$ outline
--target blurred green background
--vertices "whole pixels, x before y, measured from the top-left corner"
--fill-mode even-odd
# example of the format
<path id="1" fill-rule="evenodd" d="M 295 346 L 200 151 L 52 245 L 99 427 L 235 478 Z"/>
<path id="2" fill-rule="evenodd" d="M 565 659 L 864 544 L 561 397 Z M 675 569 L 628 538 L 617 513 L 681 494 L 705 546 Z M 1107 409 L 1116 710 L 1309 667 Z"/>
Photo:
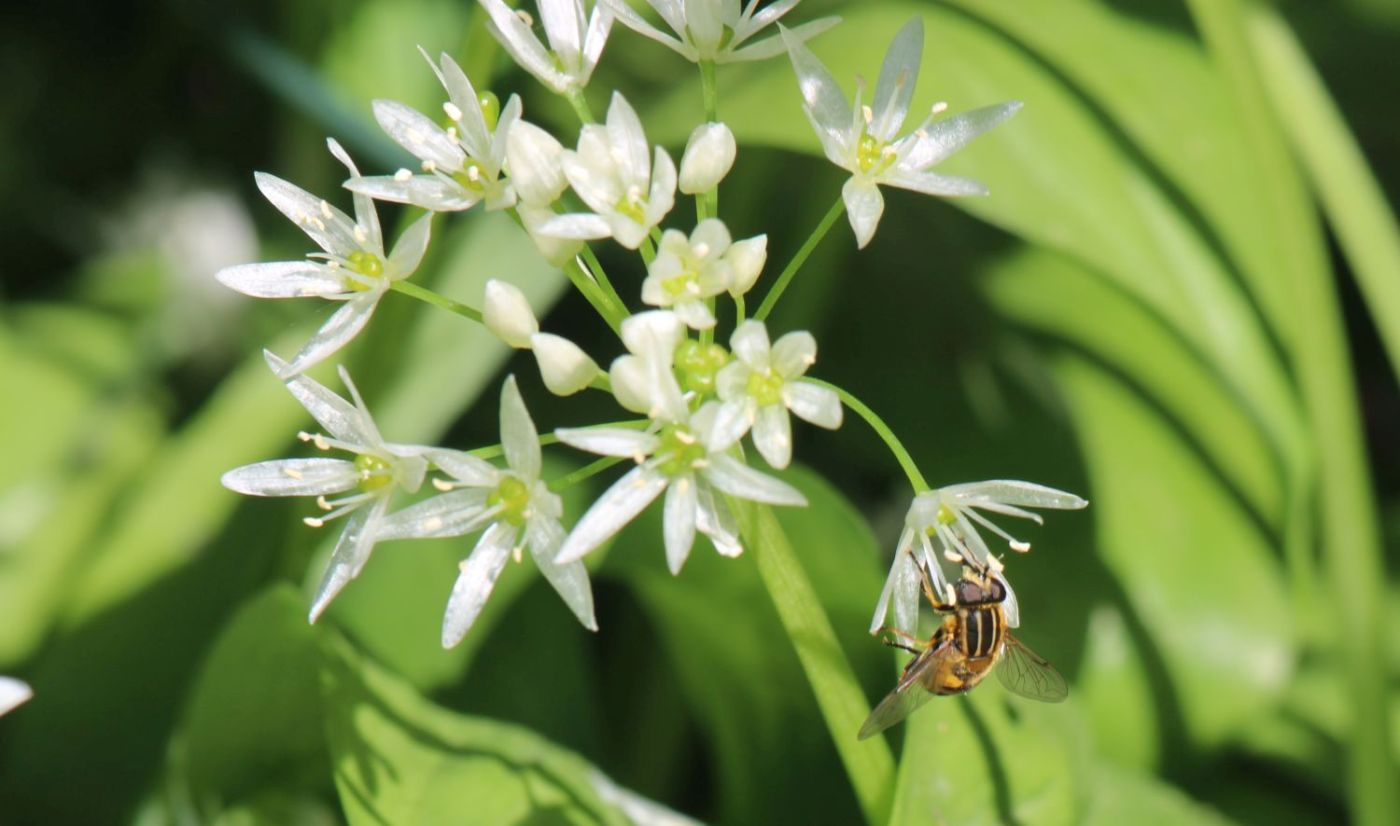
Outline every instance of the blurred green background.
<path id="1" fill-rule="evenodd" d="M 1091 509 L 1016 530 L 1036 551 L 1012 561 L 1027 641 L 1071 678 L 1071 701 L 1052 708 L 1009 698 L 996 686 L 932 704 L 890 735 L 900 766 L 888 803 L 896 823 L 1395 823 L 1400 719 L 1400 532 L 1400 240 L 1386 204 L 1400 198 L 1399 5 L 1391 0 L 1280 3 L 1142 0 L 806 0 L 794 19 L 839 12 L 846 21 L 813 45 L 848 91 L 856 72 L 873 79 L 888 41 L 910 15 L 924 15 L 927 39 L 915 110 L 946 99 L 954 111 L 1020 98 L 1026 110 L 946 165 L 990 184 L 992 198 L 950 204 L 892 190 L 876 242 L 858 256 L 844 221 L 822 245 L 770 321 L 774 330 L 812 329 L 822 347 L 814 374 L 850 388 L 883 414 L 937 485 L 988 478 L 1025 478 L 1087 495 Z M 452 52 L 480 84 L 525 97 L 525 114 L 570 142 L 570 111 L 537 89 L 484 37 L 468 0 L 308 0 L 296 3 L 111 3 L 7 9 L 0 20 L 0 241 L 0 671 L 32 682 L 36 699 L 0 721 L 0 823 L 624 823 L 611 782 L 707 823 L 859 823 L 863 814 L 751 553 L 731 562 L 699 548 L 679 578 L 664 571 L 655 512 L 621 535 L 594 571 L 600 633 L 584 632 L 528 566 L 512 566 L 464 645 L 445 653 L 437 643 L 442 608 L 469 540 L 385 544 L 315 629 L 303 619 L 329 535 L 304 528 L 305 502 L 243 501 L 217 484 L 224 469 L 293 452 L 304 414 L 261 363 L 263 345 L 288 355 L 331 310 L 323 304 L 247 300 L 212 280 L 222 265 L 301 256 L 306 240 L 256 194 L 251 172 L 264 169 L 331 198 L 342 175 L 322 142 L 335 135 L 368 170 L 391 171 L 406 159 L 374 129 L 369 102 L 382 96 L 436 112 L 441 91 L 414 47 Z M 471 447 L 495 442 L 497 387 L 514 370 L 541 429 L 615 419 L 608 399 L 548 397 L 533 366 L 463 322 L 391 294 L 366 333 L 343 354 L 389 439 Z M 909 495 L 896 466 L 858 419 L 836 433 L 799 431 L 793 478 L 815 505 L 781 519 L 871 702 L 891 688 L 899 659 L 865 632 Z M 737 237 L 768 232 L 773 275 L 826 210 L 844 178 L 819 157 L 785 59 L 719 70 L 720 111 L 742 141 L 721 213 Z M 471 304 L 491 276 L 521 284 L 547 321 L 606 363 L 617 343 L 505 218 L 477 213 L 436 218 L 434 245 L 417 279 Z M 619 27 L 588 90 L 597 112 L 615 87 L 635 101 L 652 137 L 678 151 L 702 111 L 693 66 Z M 625 297 L 641 283 L 633 260 L 606 258 Z"/>

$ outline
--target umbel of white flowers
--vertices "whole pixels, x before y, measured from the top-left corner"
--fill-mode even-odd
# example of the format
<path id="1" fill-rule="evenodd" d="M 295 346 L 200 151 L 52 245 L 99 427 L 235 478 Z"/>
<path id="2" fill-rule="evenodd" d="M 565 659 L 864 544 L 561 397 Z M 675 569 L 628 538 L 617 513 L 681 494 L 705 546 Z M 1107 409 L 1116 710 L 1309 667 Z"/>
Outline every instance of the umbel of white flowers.
<path id="1" fill-rule="evenodd" d="M 940 120 L 934 120 L 947 106 L 941 103 L 913 133 L 896 138 L 908 112 L 920 68 L 924 35 L 921 18 L 914 17 L 896 35 L 885 56 L 871 105 L 862 102 L 863 87 L 858 86 L 854 106 L 849 103 L 831 74 L 793 32 L 782 31 L 798 80 L 803 106 L 829 161 L 852 173 L 842 192 L 848 218 L 862 249 L 873 238 L 885 205 L 878 185 L 888 185 L 936 196 L 987 195 L 986 187 L 976 181 L 927 171 L 1019 110 L 1021 102 L 1006 102 Z"/>
<path id="2" fill-rule="evenodd" d="M 870 628 L 872 634 L 883 628 L 892 603 L 895 616 L 894 627 L 909 634 L 917 631 L 921 583 L 914 555 L 921 556 L 933 578 L 933 585 L 941 591 L 950 585 L 941 568 L 940 556 L 958 566 L 964 553 L 973 553 L 979 565 L 1000 573 L 1003 567 L 999 558 L 991 552 L 977 529 L 979 525 L 1007 541 L 1009 547 L 1016 552 L 1029 552 L 1030 544 L 1016 539 L 983 515 L 981 511 L 1028 519 L 1041 524 L 1041 516 L 1025 508 L 1083 509 L 1089 502 L 1074 494 L 1023 481 L 995 480 L 949 486 L 916 495 L 911 502 L 887 580 L 878 600 Z M 1019 627 L 1019 611 L 1015 593 L 1002 577 L 1008 592 L 1003 606 L 1010 626 Z"/>
<path id="3" fill-rule="evenodd" d="M 761 60 L 780 55 L 785 47 L 777 36 L 750 43 L 758 33 L 791 11 L 801 0 L 777 0 L 758 10 L 759 0 L 750 0 L 741 12 L 741 0 L 646 0 L 675 34 L 668 34 L 651 25 L 624 0 L 601 0 L 601 4 L 610 9 L 620 22 L 637 32 L 666 46 L 692 62 L 726 63 Z M 790 35 L 802 41 L 813 37 L 839 23 L 839 18 L 827 17 L 789 29 Z"/>

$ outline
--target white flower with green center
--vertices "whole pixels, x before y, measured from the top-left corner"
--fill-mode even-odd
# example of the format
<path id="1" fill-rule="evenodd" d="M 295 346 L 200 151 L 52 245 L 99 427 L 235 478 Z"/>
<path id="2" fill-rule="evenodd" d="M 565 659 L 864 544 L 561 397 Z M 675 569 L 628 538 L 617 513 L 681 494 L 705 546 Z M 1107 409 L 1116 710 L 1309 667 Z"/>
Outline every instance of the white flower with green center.
<path id="1" fill-rule="evenodd" d="M 278 210 L 294 222 L 323 250 L 300 261 L 251 264 L 225 268 L 215 275 L 221 283 L 247 295 L 265 298 L 317 297 L 344 302 L 284 369 L 281 379 L 296 375 L 332 355 L 350 341 L 368 323 L 380 299 L 393 282 L 409 277 L 420 263 L 429 241 L 431 215 L 422 217 L 409 226 L 389 254 L 385 254 L 379 221 L 371 198 L 363 194 L 354 194 L 355 220 L 327 202 L 275 176 L 260 172 L 254 176 L 259 189 Z M 359 174 L 354 164 L 336 141 L 328 140 L 328 147 L 354 177 Z"/>
<path id="2" fill-rule="evenodd" d="M 649 233 L 673 207 L 677 180 L 676 166 L 663 148 L 656 147 L 649 163 L 649 146 L 639 118 L 621 94 L 614 93 L 607 115 L 606 125 L 588 124 L 582 127 L 576 151 L 563 152 L 563 170 L 572 188 L 593 212 L 562 215 L 545 223 L 538 231 L 561 238 L 588 240 L 611 237 L 629 249 L 637 249 Z"/>
<path id="3" fill-rule="evenodd" d="M 1005 479 L 948 486 L 916 495 L 908 510 L 892 566 L 871 624 L 871 634 L 883 627 L 892 602 L 895 616 L 894 627 L 909 633 L 916 632 L 921 585 L 915 558 L 921 555 L 931 574 L 934 587 L 945 592 L 952 586 L 941 569 L 939 556 L 959 566 L 968 552 L 974 555 L 977 566 L 1001 574 L 1003 566 L 999 558 L 992 553 L 976 528 L 980 526 L 1007 541 L 1012 551 L 1029 552 L 1031 544 L 1017 540 L 983 515 L 981 511 L 1022 518 L 1043 524 L 1041 516 L 1025 508 L 1074 510 L 1087 507 L 1088 501 L 1074 494 L 1027 482 Z M 1003 606 L 1010 626 L 1019 626 L 1019 611 L 1015 593 L 1002 577 L 1008 592 Z"/>
<path id="4" fill-rule="evenodd" d="M 740 325 L 731 336 L 731 348 L 735 359 L 718 372 L 717 389 L 726 406 L 751 425 L 754 444 L 767 462 L 775 468 L 785 468 L 790 463 L 792 443 L 789 412 L 820 427 L 836 430 L 842 423 L 842 408 L 837 393 L 803 378 L 805 372 L 816 360 L 816 342 L 809 332 L 801 331 L 786 334 L 770 347 L 768 334 L 762 321 L 750 320 Z"/>
<path id="5" fill-rule="evenodd" d="M 588 83 L 603 50 L 614 18 L 603 4 L 596 4 L 591 14 L 586 14 L 583 0 L 537 0 L 548 47 L 544 45 L 532 30 L 532 20 L 526 13 L 510 8 L 501 0 L 477 0 L 490 17 L 492 33 L 516 62 L 557 95 L 567 95 L 583 89 Z"/>
<path id="6" fill-rule="evenodd" d="M 303 519 L 310 526 L 319 527 L 344 515 L 346 522 L 311 607 L 309 619 L 314 622 L 346 584 L 361 572 L 376 542 L 383 537 L 384 519 L 391 497 L 397 488 L 412 494 L 421 486 L 428 466 L 429 447 L 384 442 L 348 373 L 342 368 L 338 371 L 352 398 L 353 404 L 306 376 L 296 376 L 286 381 L 287 388 L 327 433 L 302 433 L 298 437 L 324 451 L 339 450 L 353 455 L 353 459 L 311 458 L 266 461 L 237 468 L 222 475 L 222 485 L 236 492 L 257 496 L 315 496 L 322 515 Z M 287 366 L 275 354 L 265 351 L 266 362 L 280 376 Z"/>
<path id="7" fill-rule="evenodd" d="M 672 309 L 685 324 L 694 329 L 710 329 L 717 321 L 705 301 L 729 290 L 736 284 L 752 283 L 766 258 L 766 234 L 734 244 L 724 222 L 711 217 L 701 222 L 689 237 L 679 230 L 670 229 L 665 231 L 642 286 L 642 301 L 650 305 Z M 749 254 L 756 249 L 760 254 Z"/>
<path id="8" fill-rule="evenodd" d="M 517 197 L 509 181 L 502 178 L 506 160 L 508 136 L 521 113 L 519 96 L 511 95 L 503 110 L 492 93 L 478 94 L 458 65 L 444 53 L 439 66 L 432 66 L 450 96 L 442 108 L 452 125 L 445 129 L 424 114 L 396 101 L 374 100 L 373 112 L 384 133 L 420 160 L 420 175 L 405 168 L 390 176 L 353 177 L 344 184 L 353 191 L 386 201 L 411 204 L 433 211 L 461 211 L 484 201 L 488 211 L 514 207 Z"/>
<path id="9" fill-rule="evenodd" d="M 0 675 L 0 717 L 32 698 L 33 692 L 29 685 L 15 678 Z"/>
<path id="10" fill-rule="evenodd" d="M 582 562 L 560 563 L 555 560 L 566 534 L 560 522 L 563 511 L 561 499 L 541 480 L 541 449 L 537 431 L 512 376 L 504 384 L 500 402 L 500 429 L 507 470 L 464 452 L 438 449 L 427 454 L 453 481 L 435 480 L 434 486 L 446 492 L 387 516 L 381 534 L 384 539 L 455 537 L 485 529 L 470 555 L 463 562 L 444 617 L 442 645 L 451 648 L 462 639 L 482 610 L 508 560 L 521 561 L 526 545 L 537 567 L 587 629 L 597 630 L 590 584 Z"/>
<path id="11" fill-rule="evenodd" d="M 750 0 L 742 10 L 740 0 L 646 0 L 674 32 L 675 36 L 664 32 L 649 23 L 624 0 L 603 0 L 622 23 L 637 32 L 666 46 L 692 62 L 726 63 L 762 60 L 777 56 L 785 50 L 780 37 L 770 37 L 754 43 L 748 42 L 759 32 L 791 11 L 801 0 L 778 0 L 758 10 L 759 0 Z M 801 40 L 812 38 L 838 23 L 840 18 L 827 17 L 788 29 L 790 35 Z"/>
<path id="12" fill-rule="evenodd" d="M 976 181 L 927 171 L 1018 111 L 1022 104 L 1014 100 L 935 121 L 946 106 L 940 103 L 919 127 L 903 138 L 896 138 L 907 114 L 921 64 L 923 25 L 916 16 L 898 32 L 886 54 L 875 90 L 873 105 L 863 105 L 859 85 L 854 107 L 850 104 L 826 68 L 799 39 L 784 31 L 784 37 L 798 78 L 803 106 L 829 161 L 853 173 L 842 189 L 846 210 L 860 248 L 866 246 L 875 232 L 885 206 L 878 185 L 887 185 L 938 196 L 986 195 L 988 190 Z"/>
<path id="13" fill-rule="evenodd" d="M 668 565 L 673 574 L 679 572 L 690 552 L 697 530 L 709 537 L 719 554 L 732 557 L 743 552 L 737 526 L 724 495 L 771 505 L 806 506 L 803 494 L 781 481 L 749 467 L 731 451 L 743 432 L 737 420 L 721 417 L 719 403 L 708 402 L 692 415 L 683 409 L 679 417 L 659 420 L 647 431 L 612 428 L 564 429 L 555 431 L 561 441 L 579 449 L 603 455 L 633 458 L 639 465 L 615 482 L 579 520 L 556 557 L 562 563 L 578 560 L 611 538 L 665 491 L 663 535 Z"/>

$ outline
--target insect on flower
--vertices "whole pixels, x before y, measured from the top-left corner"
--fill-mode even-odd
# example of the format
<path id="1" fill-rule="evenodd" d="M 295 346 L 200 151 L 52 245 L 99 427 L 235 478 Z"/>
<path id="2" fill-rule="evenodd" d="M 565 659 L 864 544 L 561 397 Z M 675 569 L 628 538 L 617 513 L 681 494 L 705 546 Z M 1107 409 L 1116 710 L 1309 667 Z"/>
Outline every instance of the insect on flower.
<path id="1" fill-rule="evenodd" d="M 1063 701 L 1069 693 L 1065 679 L 1045 660 L 1034 653 L 1010 633 L 1002 605 L 1008 593 L 1004 582 L 971 553 L 962 554 L 963 574 L 956 584 L 946 582 L 944 594 L 938 595 L 924 563 L 917 562 L 925 595 L 935 611 L 944 618 L 928 642 L 896 629 L 888 628 L 897 638 L 886 643 L 915 654 L 895 687 L 866 719 L 857 736 L 863 740 L 901 721 L 935 695 L 966 694 L 994 669 L 1001 684 L 1012 693 L 1035 700 L 1054 703 Z"/>

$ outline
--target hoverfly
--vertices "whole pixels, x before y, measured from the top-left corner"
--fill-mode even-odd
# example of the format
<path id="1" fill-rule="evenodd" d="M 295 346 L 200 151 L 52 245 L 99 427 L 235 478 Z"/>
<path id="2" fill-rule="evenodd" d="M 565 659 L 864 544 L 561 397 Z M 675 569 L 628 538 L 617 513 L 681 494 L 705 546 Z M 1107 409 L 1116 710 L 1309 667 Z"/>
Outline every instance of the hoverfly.
<path id="1" fill-rule="evenodd" d="M 925 596 L 943 620 L 931 638 L 925 642 L 889 627 L 903 642 L 886 639 L 886 643 L 917 655 L 905 668 L 899 682 L 867 718 L 859 732 L 858 739 L 867 739 L 902 720 L 934 696 L 969 692 L 994 668 L 1000 682 L 1010 692 L 1035 700 L 1054 703 L 1063 701 L 1069 693 L 1065 679 L 1045 660 L 1031 651 L 1009 632 L 1002 604 L 1006 597 L 1005 583 L 969 553 L 950 557 L 964 563 L 963 574 L 955 585 L 949 584 L 942 600 L 934 588 L 926 564 L 914 559 L 922 580 Z"/>

